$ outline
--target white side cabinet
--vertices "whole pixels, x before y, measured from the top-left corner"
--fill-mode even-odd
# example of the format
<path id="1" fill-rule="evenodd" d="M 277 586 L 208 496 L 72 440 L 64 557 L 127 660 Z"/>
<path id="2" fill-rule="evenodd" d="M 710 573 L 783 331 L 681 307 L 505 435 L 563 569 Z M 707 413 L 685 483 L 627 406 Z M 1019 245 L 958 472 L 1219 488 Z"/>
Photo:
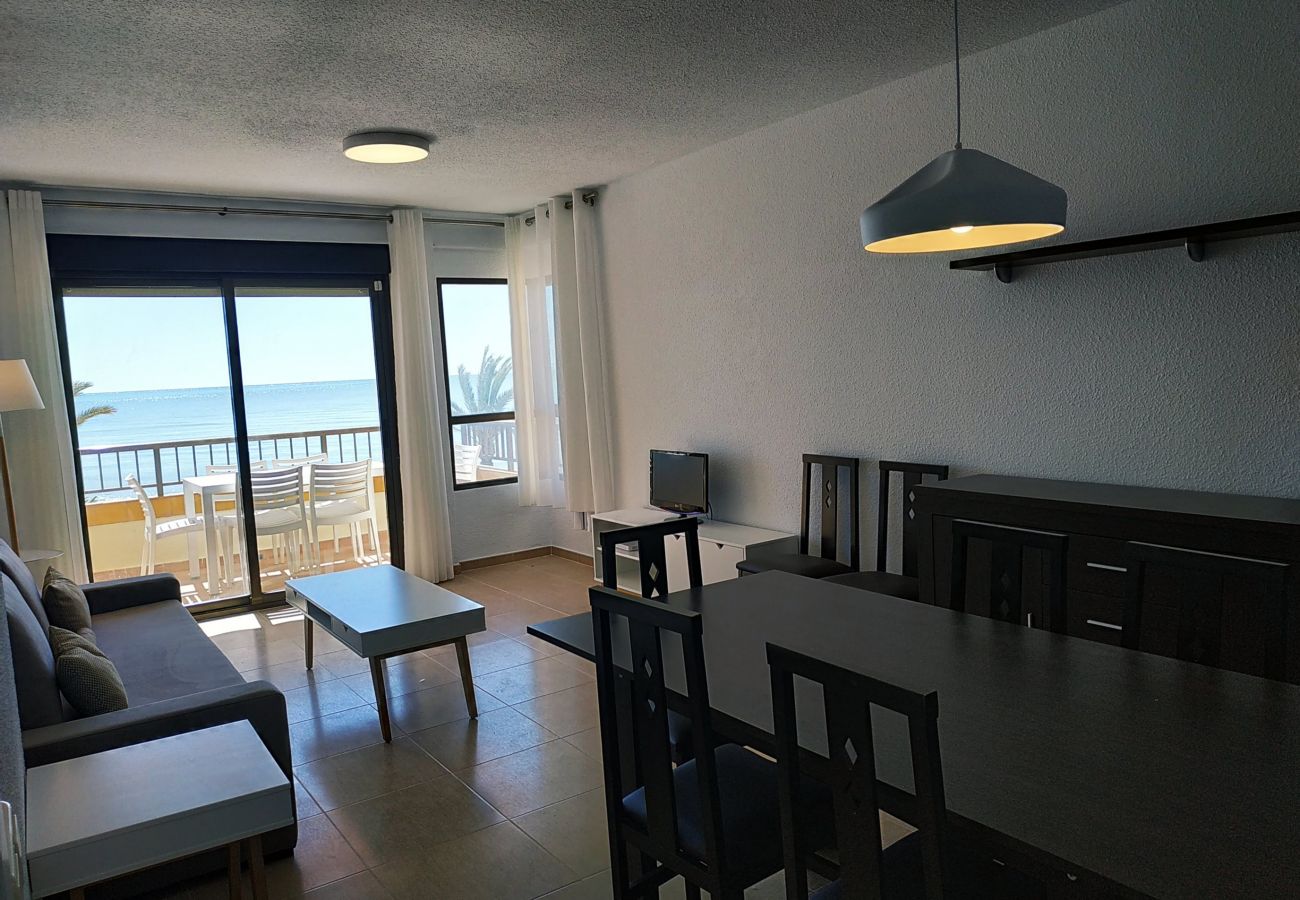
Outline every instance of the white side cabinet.
<path id="1" fill-rule="evenodd" d="M 701 519 L 698 530 L 703 581 L 707 584 L 737 577 L 736 564 L 759 553 L 797 552 L 798 536 L 780 532 L 706 519 Z M 593 514 L 592 519 L 593 557 L 595 580 L 604 582 L 600 535 L 608 531 L 657 523 L 674 518 L 673 514 L 654 509 L 636 508 Z M 681 535 L 672 535 L 665 549 L 670 592 L 689 588 L 684 539 Z M 616 556 L 618 589 L 640 594 L 640 581 L 637 552 L 620 546 Z"/>

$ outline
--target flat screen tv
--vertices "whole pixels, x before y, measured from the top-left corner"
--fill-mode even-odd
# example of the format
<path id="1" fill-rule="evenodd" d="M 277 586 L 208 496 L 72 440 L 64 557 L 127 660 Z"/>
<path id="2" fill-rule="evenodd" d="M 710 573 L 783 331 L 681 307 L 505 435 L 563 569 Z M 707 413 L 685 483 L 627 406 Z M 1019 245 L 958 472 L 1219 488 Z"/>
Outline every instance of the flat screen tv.
<path id="1" fill-rule="evenodd" d="M 650 450 L 650 503 L 652 507 L 685 514 L 708 512 L 708 455 L 703 453 L 657 450 Z"/>

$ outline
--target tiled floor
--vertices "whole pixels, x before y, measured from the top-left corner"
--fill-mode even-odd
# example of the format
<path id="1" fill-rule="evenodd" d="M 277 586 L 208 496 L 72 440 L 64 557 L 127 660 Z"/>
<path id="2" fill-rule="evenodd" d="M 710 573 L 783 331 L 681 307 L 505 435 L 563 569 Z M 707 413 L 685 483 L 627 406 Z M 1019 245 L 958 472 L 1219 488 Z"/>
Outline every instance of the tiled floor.
<path id="1" fill-rule="evenodd" d="M 488 631 L 470 640 L 480 717 L 467 719 L 453 651 L 442 647 L 389 661 L 394 741 L 387 746 L 381 741 L 366 662 L 317 631 L 315 670 L 303 669 L 302 623 L 295 613 L 247 614 L 203 624 L 248 680 L 267 679 L 284 690 L 290 715 L 300 820 L 300 837 L 296 853 L 267 867 L 274 898 L 442 898 L 462 900 L 596 900 L 610 897 L 593 666 L 524 634 L 525 625 L 586 609 L 591 569 L 554 556 L 470 571 L 445 585 L 486 605 Z M 225 879 L 221 877 L 182 887 L 167 897 L 225 897 Z M 784 897 L 779 875 L 750 891 L 747 897 Z M 665 898 L 683 897 L 679 880 L 662 890 Z"/>

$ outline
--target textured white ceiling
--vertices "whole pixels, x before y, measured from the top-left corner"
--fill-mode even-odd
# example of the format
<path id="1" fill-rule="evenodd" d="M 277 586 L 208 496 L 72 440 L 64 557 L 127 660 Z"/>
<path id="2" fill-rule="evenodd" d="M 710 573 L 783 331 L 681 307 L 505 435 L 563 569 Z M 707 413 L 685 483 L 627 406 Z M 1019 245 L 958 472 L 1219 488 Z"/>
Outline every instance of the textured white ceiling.
<path id="1" fill-rule="evenodd" d="M 939 62 L 951 53 L 950 6 L 942 0 L 777 0 L 747 3 L 724 0 L 567 0 L 450 0 L 118 0 L 0 0 L 0 180 L 53 184 L 405 204 L 489 212 L 514 212 L 556 192 L 602 183 Z M 964 45 L 973 52 L 1115 4 L 1118 0 L 968 0 L 963 5 Z M 344 135 L 366 127 L 422 130 L 437 137 L 430 159 L 409 166 L 378 167 L 347 161 L 339 150 Z"/>

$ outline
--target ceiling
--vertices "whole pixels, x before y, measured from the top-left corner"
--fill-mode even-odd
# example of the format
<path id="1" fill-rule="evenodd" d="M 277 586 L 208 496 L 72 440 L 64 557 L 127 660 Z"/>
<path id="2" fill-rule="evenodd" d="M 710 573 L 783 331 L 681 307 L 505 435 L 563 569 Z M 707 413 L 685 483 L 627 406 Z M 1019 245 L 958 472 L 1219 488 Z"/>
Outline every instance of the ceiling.
<path id="1" fill-rule="evenodd" d="M 411 205 L 471 211 L 514 212 L 561 191 L 601 184 L 748 130 L 941 62 L 951 54 L 950 7 L 942 0 L 755 0 L 567 0 L 228 0 L 0 0 L 0 181 Z M 964 51 L 974 52 L 1112 5 L 1118 0 L 967 0 L 962 6 Z M 419 163 L 386 168 L 348 161 L 340 154 L 343 136 L 365 128 L 411 128 L 437 136 L 430 158 Z"/>

